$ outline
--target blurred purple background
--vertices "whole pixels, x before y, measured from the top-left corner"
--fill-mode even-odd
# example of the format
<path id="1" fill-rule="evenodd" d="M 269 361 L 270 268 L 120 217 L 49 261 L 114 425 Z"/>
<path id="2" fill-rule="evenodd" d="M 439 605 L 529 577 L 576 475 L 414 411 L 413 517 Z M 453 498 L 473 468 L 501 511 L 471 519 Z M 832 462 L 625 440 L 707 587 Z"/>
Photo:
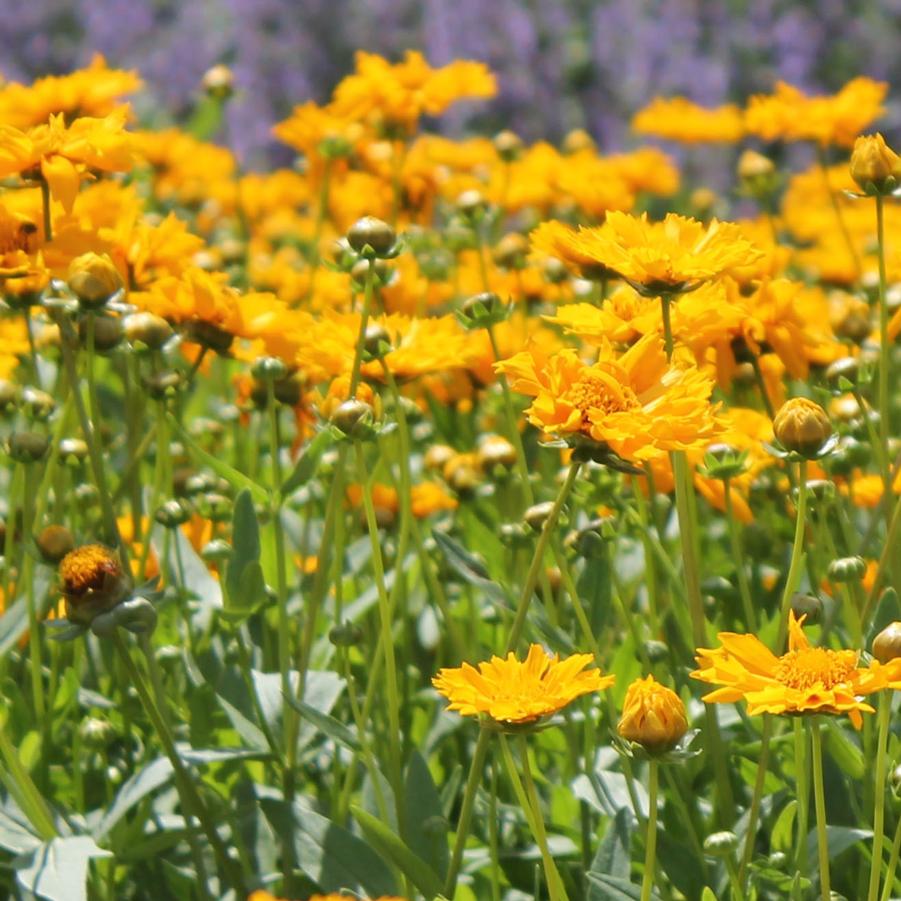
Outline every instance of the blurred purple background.
<path id="1" fill-rule="evenodd" d="M 354 49 L 362 48 L 396 58 L 405 48 L 420 48 L 435 65 L 459 58 L 484 59 L 499 75 L 500 95 L 492 104 L 460 105 L 442 120 L 441 127 L 453 133 L 473 124 L 488 129 L 510 124 L 528 139 L 556 138 L 575 125 L 588 128 L 604 148 L 628 145 L 630 115 L 656 94 L 682 93 L 711 105 L 769 89 L 778 77 L 810 90 L 834 90 L 853 75 L 866 74 L 897 83 L 901 72 L 898 38 L 901 27 L 901 0 L 818 0 L 814 3 L 765 0 L 517 0 L 165 0 L 1 0 L 0 71 L 9 79 L 29 80 L 42 74 L 64 72 L 87 62 L 95 50 L 104 53 L 111 65 L 138 68 L 149 89 L 137 106 L 143 118 L 156 123 L 183 118 L 191 111 L 200 77 L 210 65 L 223 61 L 233 67 L 240 92 L 231 109 L 230 131 L 246 166 L 284 157 L 270 137 L 270 126 L 306 98 L 325 102 L 338 79 L 351 69 Z M 891 108 L 888 128 L 900 117 Z"/>

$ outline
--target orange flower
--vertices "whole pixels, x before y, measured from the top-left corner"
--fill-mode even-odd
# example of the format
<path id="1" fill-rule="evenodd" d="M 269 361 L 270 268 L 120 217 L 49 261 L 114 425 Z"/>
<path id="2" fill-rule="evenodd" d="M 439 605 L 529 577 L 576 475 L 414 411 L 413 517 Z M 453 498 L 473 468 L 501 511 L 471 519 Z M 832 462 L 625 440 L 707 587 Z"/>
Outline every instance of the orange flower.
<path id="1" fill-rule="evenodd" d="M 444 668 L 431 680 L 436 689 L 450 701 L 449 709 L 465 715 L 487 715 L 497 722 L 508 724 L 530 723 L 554 714 L 582 695 L 602 690 L 613 684 L 616 676 L 602 676 L 599 669 L 584 670 L 593 660 L 592 654 L 575 654 L 561 661 L 556 655 L 550 656 L 539 644 L 531 644 L 526 661 L 520 662 L 511 651 L 504 659 L 493 655 L 489 662 L 480 663 L 478 669 L 465 662 L 458 668 Z"/>
<path id="2" fill-rule="evenodd" d="M 598 361 L 591 365 L 584 364 L 574 351 L 567 349 L 548 357 L 535 347 L 497 364 L 496 368 L 507 375 L 512 389 L 535 399 L 527 411 L 529 422 L 545 431 L 563 436 L 580 433 L 605 444 L 625 459 L 648 460 L 672 450 L 702 449 L 713 440 L 720 428 L 715 409 L 709 402 L 713 381 L 680 359 L 669 365 L 660 338 L 649 334 L 618 357 L 609 344 L 602 345 Z"/>
<path id="3" fill-rule="evenodd" d="M 701 681 L 721 686 L 703 698 L 707 703 L 731 703 L 745 699 L 749 713 L 801 714 L 808 713 L 848 714 L 856 729 L 862 726 L 862 712 L 873 713 L 873 708 L 861 698 L 886 688 L 901 689 L 901 658 L 882 664 L 874 660 L 866 667 L 858 666 L 858 652 L 851 650 L 835 650 L 811 646 L 802 629 L 804 617 L 798 619 L 790 611 L 789 630 L 789 650 L 780 657 L 775 656 L 757 637 L 749 634 L 719 633 L 720 649 L 698 649 L 696 658 L 699 668 L 690 675 Z"/>
<path id="4" fill-rule="evenodd" d="M 743 134 L 742 113 L 738 107 L 731 104 L 712 109 L 702 107 L 683 97 L 656 98 L 634 116 L 631 123 L 633 130 L 639 133 L 685 143 L 697 143 L 714 142 L 731 143 L 739 140 Z"/>

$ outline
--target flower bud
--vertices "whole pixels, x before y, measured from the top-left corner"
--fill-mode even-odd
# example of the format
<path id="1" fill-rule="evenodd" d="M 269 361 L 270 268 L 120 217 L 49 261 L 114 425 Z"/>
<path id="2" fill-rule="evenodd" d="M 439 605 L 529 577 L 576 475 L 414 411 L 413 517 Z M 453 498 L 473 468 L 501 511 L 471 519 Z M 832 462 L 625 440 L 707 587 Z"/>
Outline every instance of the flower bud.
<path id="1" fill-rule="evenodd" d="M 734 478 L 745 472 L 748 468 L 748 453 L 725 443 L 714 443 L 707 448 L 704 459 L 704 474 L 709 478 L 724 480 Z"/>
<path id="2" fill-rule="evenodd" d="M 86 717 L 79 726 L 79 734 L 86 747 L 91 750 L 100 751 L 107 747 L 116 736 L 116 732 L 110 721 L 93 717 Z"/>
<path id="3" fill-rule="evenodd" d="M 823 612 L 823 603 L 820 598 L 813 595 L 797 593 L 791 597 L 791 609 L 796 618 L 806 616 L 805 623 L 808 625 L 816 624 L 821 620 Z"/>
<path id="4" fill-rule="evenodd" d="M 868 338 L 873 331 L 873 324 L 870 306 L 866 302 L 858 298 L 848 298 L 838 308 L 834 309 L 830 318 L 832 327 L 837 337 L 859 344 Z"/>
<path id="5" fill-rule="evenodd" d="M 885 627 L 873 640 L 872 649 L 873 656 L 881 663 L 885 664 L 892 660 L 901 657 L 901 622 L 895 621 Z"/>
<path id="6" fill-rule="evenodd" d="M 828 382 L 839 390 L 843 390 L 842 381 L 843 380 L 852 385 L 856 383 L 859 371 L 859 361 L 853 357 L 842 357 L 830 363 L 825 372 L 825 377 Z"/>
<path id="7" fill-rule="evenodd" d="M 510 232 L 502 237 L 492 251 L 492 257 L 499 266 L 506 269 L 520 269 L 524 268 L 529 250 L 529 243 L 527 238 L 519 232 Z"/>
<path id="8" fill-rule="evenodd" d="M 384 358 L 383 357 L 392 350 L 392 342 L 390 334 L 384 326 L 376 322 L 370 322 L 367 326 L 364 336 L 364 350 L 369 359 L 375 360 Z"/>
<path id="9" fill-rule="evenodd" d="M 74 548 L 74 539 L 69 529 L 61 525 L 48 525 L 35 537 L 35 542 L 45 563 L 56 565 Z"/>
<path id="10" fill-rule="evenodd" d="M 230 333 L 209 322 L 198 319 L 193 319 L 184 323 L 183 327 L 185 337 L 188 341 L 196 343 L 213 351 L 218 354 L 223 355 L 227 354 L 231 347 L 235 337 Z"/>
<path id="11" fill-rule="evenodd" d="M 443 477 L 453 490 L 461 494 L 468 494 L 477 488 L 481 480 L 481 475 L 476 456 L 473 452 L 463 454 L 456 454 L 445 463 L 442 472 Z"/>
<path id="12" fill-rule="evenodd" d="M 330 643 L 336 647 L 350 647 L 359 644 L 362 639 L 362 631 L 358 625 L 349 621 L 345 621 L 339 625 L 334 626 L 329 632 L 328 636 Z"/>
<path id="13" fill-rule="evenodd" d="M 58 570 L 68 619 L 74 623 L 88 626 L 95 616 L 114 607 L 126 598 L 130 591 L 130 585 L 114 552 L 98 543 L 79 547 L 65 555 L 59 564 Z"/>
<path id="14" fill-rule="evenodd" d="M 372 406 L 355 398 L 351 398 L 339 405 L 332 415 L 330 421 L 335 426 L 346 436 L 350 438 L 360 438 L 367 437 L 371 432 L 374 415 Z"/>
<path id="15" fill-rule="evenodd" d="M 0 413 L 6 414 L 15 411 L 18 407 L 22 399 L 22 389 L 16 384 L 3 378 L 0 382 Z"/>
<path id="16" fill-rule="evenodd" d="M 652 665 L 666 661 L 669 656 L 669 649 L 666 643 L 662 641 L 654 639 L 649 639 L 644 642 L 645 652 L 649 661 Z"/>
<path id="17" fill-rule="evenodd" d="M 860 136 L 856 139 L 850 159 L 850 175 L 865 194 L 883 194 L 890 193 L 897 188 L 901 175 L 901 158 L 890 148 L 886 144 L 881 134 Z"/>
<path id="18" fill-rule="evenodd" d="M 424 467 L 429 470 L 436 471 L 443 470 L 444 466 L 458 453 L 453 448 L 448 445 L 432 445 L 426 452 L 424 456 L 423 463 Z"/>
<path id="19" fill-rule="evenodd" d="M 228 100 L 234 92 L 234 76 L 232 70 L 224 64 L 217 64 L 208 69 L 204 74 L 201 80 L 201 87 L 208 96 L 218 100 Z"/>
<path id="20" fill-rule="evenodd" d="M 123 321 L 123 328 L 126 339 L 133 345 L 137 347 L 145 347 L 150 350 L 159 350 L 171 339 L 174 333 L 172 328 L 166 320 L 161 317 L 151 313 L 142 311 L 126 316 Z"/>
<path id="21" fill-rule="evenodd" d="M 867 569 L 866 561 L 860 555 L 833 559 L 829 564 L 827 572 L 829 580 L 835 583 L 847 583 L 861 580 L 865 574 Z"/>
<path id="22" fill-rule="evenodd" d="M 495 292 L 484 292 L 468 298 L 462 305 L 457 317 L 462 325 L 468 329 L 488 328 L 506 319 L 510 309 Z"/>
<path id="23" fill-rule="evenodd" d="M 101 354 L 111 351 L 121 342 L 123 335 L 123 327 L 120 319 L 107 316 L 93 316 L 93 337 L 94 349 Z M 87 347 L 88 339 L 88 324 L 86 319 L 82 319 L 79 323 L 79 338 L 83 346 Z"/>
<path id="24" fill-rule="evenodd" d="M 674 691 L 656 682 L 653 676 L 649 675 L 644 679 L 636 679 L 627 689 L 623 704 L 623 713 L 616 729 L 623 739 L 640 744 L 651 753 L 665 752 L 675 746 L 689 729 L 684 704 Z"/>
<path id="25" fill-rule="evenodd" d="M 174 529 L 188 521 L 190 518 L 191 513 L 184 503 L 176 499 L 170 499 L 163 503 L 155 512 L 154 517 L 157 522 L 166 528 Z"/>
<path id="26" fill-rule="evenodd" d="M 251 366 L 251 375 L 262 382 L 269 379 L 276 380 L 284 378 L 288 372 L 288 367 L 280 358 L 271 356 L 263 356 L 255 360 Z"/>
<path id="27" fill-rule="evenodd" d="M 16 462 L 25 463 L 36 462 L 44 458 L 49 447 L 49 438 L 44 434 L 29 431 L 25 432 L 16 432 L 9 436 L 7 447 L 8 453 Z"/>
<path id="28" fill-rule="evenodd" d="M 143 382 L 150 396 L 155 400 L 164 400 L 175 396 L 184 386 L 184 380 L 182 374 L 176 371 L 152 373 L 143 378 Z"/>
<path id="29" fill-rule="evenodd" d="M 488 435 L 480 442 L 477 452 L 477 460 L 480 467 L 487 473 L 492 473 L 497 466 L 508 470 L 515 465 L 517 458 L 516 448 L 504 437 L 497 435 Z"/>
<path id="30" fill-rule="evenodd" d="M 21 408 L 30 420 L 42 422 L 48 420 L 56 408 L 56 401 L 50 394 L 29 386 L 24 388 L 21 394 Z"/>
<path id="31" fill-rule="evenodd" d="M 496 151 L 502 160 L 506 162 L 510 162 L 516 159 L 520 156 L 523 149 L 523 143 L 520 137 L 514 132 L 510 130 L 503 130 L 497 133 L 493 139 L 493 144 Z"/>
<path id="32" fill-rule="evenodd" d="M 709 855 L 715 857 L 721 857 L 725 858 L 731 856 L 738 844 L 738 837 L 734 832 L 728 831 L 720 831 L 707 836 L 704 842 L 704 851 Z"/>
<path id="33" fill-rule="evenodd" d="M 818 404 L 806 398 L 798 397 L 789 400 L 778 410 L 773 423 L 775 438 L 787 449 L 808 458 L 815 458 L 823 449 L 833 432 L 832 426 L 826 411 Z"/>
<path id="34" fill-rule="evenodd" d="M 523 519 L 528 526 L 535 531 L 540 531 L 551 514 L 556 504 L 552 501 L 547 501 L 532 505 L 523 513 Z"/>
<path id="35" fill-rule="evenodd" d="M 122 279 L 117 268 L 107 254 L 99 255 L 91 251 L 77 257 L 70 263 L 67 275 L 67 281 L 71 290 L 78 298 L 81 304 L 88 308 L 100 308 L 118 291 L 123 287 Z"/>
<path id="36" fill-rule="evenodd" d="M 574 154 L 583 151 L 592 151 L 596 149 L 596 143 L 589 133 L 583 129 L 573 129 L 564 136 L 562 144 L 562 149 L 565 154 Z"/>
<path id="37" fill-rule="evenodd" d="M 692 192 L 689 199 L 690 206 L 695 211 L 699 218 L 705 218 L 710 215 L 716 206 L 719 199 L 716 193 L 712 189 L 704 187 L 699 187 Z"/>
<path id="38" fill-rule="evenodd" d="M 460 213 L 469 218 L 473 217 L 484 210 L 485 204 L 485 200 L 481 192 L 476 189 L 470 189 L 461 193 L 456 200 L 456 208 Z"/>
<path id="39" fill-rule="evenodd" d="M 348 230 L 347 239 L 351 247 L 359 254 L 366 256 L 386 257 L 395 246 L 396 236 L 394 229 L 388 223 L 369 215 L 356 221 Z"/>
<path id="40" fill-rule="evenodd" d="M 740 179 L 745 180 L 753 179 L 772 175 L 775 171 L 775 167 L 773 161 L 759 152 L 747 148 L 740 156 L 737 165 L 737 173 Z"/>

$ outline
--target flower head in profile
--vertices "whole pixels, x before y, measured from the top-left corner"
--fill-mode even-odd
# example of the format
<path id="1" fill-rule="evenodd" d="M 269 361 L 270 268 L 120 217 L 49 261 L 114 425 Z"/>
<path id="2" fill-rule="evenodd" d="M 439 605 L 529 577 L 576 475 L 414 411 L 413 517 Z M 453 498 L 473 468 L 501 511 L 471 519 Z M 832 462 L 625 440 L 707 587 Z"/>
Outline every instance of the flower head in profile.
<path id="1" fill-rule="evenodd" d="M 558 237 L 568 253 L 578 258 L 586 258 L 615 272 L 639 290 L 649 294 L 677 293 L 691 290 L 701 283 L 728 274 L 731 270 L 754 263 L 762 254 L 744 236 L 738 226 L 713 220 L 708 224 L 671 213 L 661 222 L 651 222 L 645 213 L 638 217 L 614 211 L 608 214 L 605 223 L 599 227 L 586 228 Z"/>
<path id="2" fill-rule="evenodd" d="M 744 131 L 741 109 L 731 104 L 712 109 L 699 106 L 686 98 L 677 96 L 670 98 L 656 98 L 632 118 L 632 129 L 638 133 L 684 143 L 730 143 L 740 140 Z"/>
<path id="3" fill-rule="evenodd" d="M 532 644 L 525 661 L 518 661 L 512 651 L 504 658 L 494 656 L 476 668 L 466 663 L 457 668 L 443 668 L 432 680 L 436 689 L 451 702 L 448 709 L 466 715 L 476 716 L 484 714 L 499 723 L 512 725 L 532 723 L 556 713 L 580 696 L 601 690 L 613 684 L 615 676 L 603 676 L 598 669 L 585 669 L 593 660 L 592 654 L 574 654 L 563 660 L 549 655 L 539 644 Z"/>
<path id="4" fill-rule="evenodd" d="M 862 712 L 873 713 L 873 708 L 861 698 L 886 688 L 901 689 L 901 657 L 884 664 L 874 660 L 866 668 L 859 665 L 858 652 L 851 650 L 836 650 L 811 646 L 802 628 L 805 617 L 796 618 L 790 611 L 788 651 L 777 658 L 755 635 L 723 632 L 717 635 L 722 647 L 714 649 L 698 649 L 696 658 L 699 668 L 691 674 L 693 678 L 719 687 L 702 698 L 707 703 L 729 703 L 746 700 L 749 714 L 847 714 L 856 728 L 862 727 Z"/>
<path id="5" fill-rule="evenodd" d="M 679 696 L 671 689 L 657 682 L 651 674 L 643 679 L 636 679 L 628 688 L 624 699 L 622 715 L 617 727 L 618 734 L 624 739 L 641 745 L 651 752 L 665 751 L 675 746 L 687 732 L 688 724 L 685 707 Z"/>
<path id="6" fill-rule="evenodd" d="M 668 363 L 660 337 L 650 333 L 620 355 L 608 343 L 601 346 L 598 361 L 590 365 L 583 362 L 575 351 L 566 349 L 548 356 L 535 346 L 497 364 L 497 370 L 505 373 L 512 389 L 535 399 L 526 412 L 530 422 L 540 429 L 563 438 L 579 434 L 602 443 L 626 460 L 648 460 L 673 450 L 703 449 L 721 429 L 716 408 L 709 403 L 714 381 L 682 358 Z"/>
<path id="7" fill-rule="evenodd" d="M 67 616 L 72 623 L 88 623 L 100 612 L 108 610 L 121 602 L 130 591 L 130 582 L 124 574 L 118 557 L 113 551 L 99 544 L 91 544 L 78 547 L 66 554 L 60 562 L 58 570 Z"/>
<path id="8" fill-rule="evenodd" d="M 847 83 L 834 95 L 809 96 L 790 84 L 779 81 L 773 94 L 752 96 L 744 117 L 747 131 L 768 141 L 778 140 L 791 141 L 811 140 L 823 146 L 836 145 L 850 148 L 858 134 L 866 128 L 883 113 L 883 102 L 889 86 L 866 77 L 858 77 Z"/>

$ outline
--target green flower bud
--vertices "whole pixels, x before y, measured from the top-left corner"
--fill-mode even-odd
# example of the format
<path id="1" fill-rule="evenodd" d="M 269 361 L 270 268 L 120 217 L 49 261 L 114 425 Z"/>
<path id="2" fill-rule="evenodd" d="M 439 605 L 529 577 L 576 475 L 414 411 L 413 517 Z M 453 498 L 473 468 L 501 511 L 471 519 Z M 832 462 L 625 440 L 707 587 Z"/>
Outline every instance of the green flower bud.
<path id="1" fill-rule="evenodd" d="M 847 583 L 861 580 L 865 574 L 867 569 L 866 561 L 861 556 L 851 556 L 837 559 L 831 561 L 828 567 L 828 578 L 835 583 Z"/>

